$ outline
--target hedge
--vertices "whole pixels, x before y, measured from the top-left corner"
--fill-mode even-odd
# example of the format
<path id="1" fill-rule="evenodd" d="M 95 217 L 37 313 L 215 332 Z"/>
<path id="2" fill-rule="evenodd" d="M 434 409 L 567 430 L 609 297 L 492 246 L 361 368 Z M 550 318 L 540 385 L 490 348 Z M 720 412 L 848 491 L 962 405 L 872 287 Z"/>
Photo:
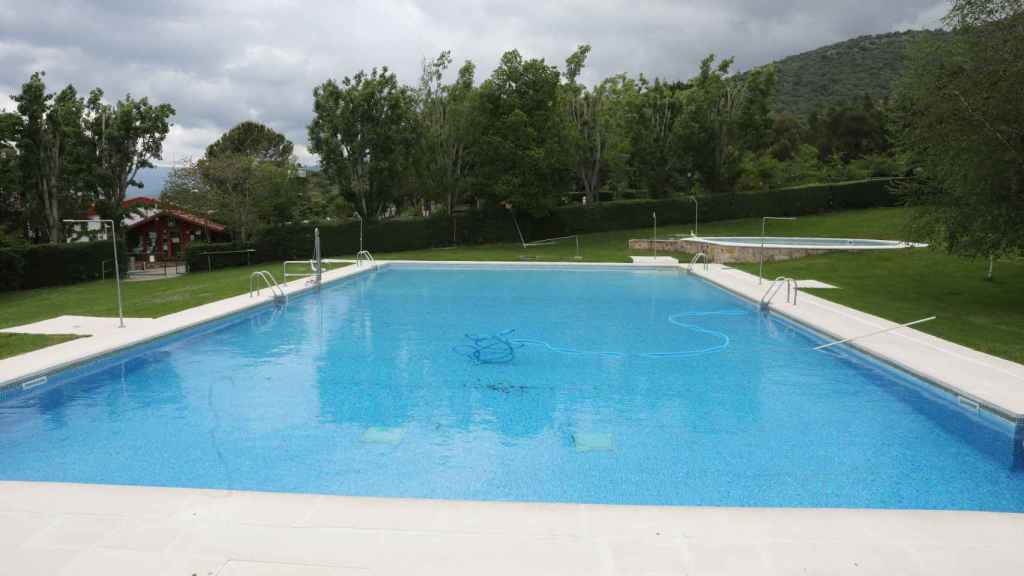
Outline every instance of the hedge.
<path id="1" fill-rule="evenodd" d="M 197 272 L 245 265 L 248 262 L 257 262 L 256 254 L 239 253 L 235 254 L 222 254 L 206 255 L 210 252 L 234 252 L 251 249 L 251 245 L 230 242 L 218 243 L 191 242 L 186 250 L 185 258 L 187 270 L 191 272 Z"/>
<path id="2" fill-rule="evenodd" d="M 111 241 L 94 241 L 96 242 L 33 245 L 22 247 L 0 249 L 0 290 L 28 289 L 41 287 L 72 284 L 101 278 L 103 262 L 113 260 Z M 123 242 L 118 243 L 119 262 L 123 274 L 127 269 L 127 256 Z"/>
<path id="3" fill-rule="evenodd" d="M 871 179 L 860 181 L 812 185 L 773 190 L 766 192 L 707 195 L 698 198 L 701 222 L 757 217 L 765 215 L 794 216 L 834 211 L 893 205 L 896 197 L 890 191 L 892 179 Z M 655 200 L 628 200 L 559 207 L 540 218 L 518 215 L 519 224 L 527 241 L 568 235 L 650 227 L 652 211 L 656 213 L 660 225 L 693 223 L 694 205 L 687 196 Z M 520 241 L 509 213 L 503 209 L 471 211 L 457 216 L 454 235 L 452 229 L 452 219 L 445 215 L 422 218 L 389 220 L 364 225 L 364 247 L 373 252 L 387 253 L 452 245 L 453 235 L 457 244 L 473 244 Z M 186 255 L 191 271 L 207 271 L 207 262 L 202 252 L 255 248 L 252 262 L 311 259 L 313 243 L 313 226 L 307 224 L 277 227 L 264 231 L 256 242 L 245 246 L 238 244 L 191 244 Z M 323 256 L 337 256 L 356 253 L 359 248 L 359 222 L 319 225 Z M 230 256 L 218 256 L 214 262 L 214 268 L 245 264 L 243 255 L 232 260 Z"/>
<path id="4" fill-rule="evenodd" d="M 0 291 L 13 290 L 20 288 L 24 266 L 24 259 L 21 254 L 22 251 L 14 248 L 7 248 L 5 249 L 0 249 Z"/>

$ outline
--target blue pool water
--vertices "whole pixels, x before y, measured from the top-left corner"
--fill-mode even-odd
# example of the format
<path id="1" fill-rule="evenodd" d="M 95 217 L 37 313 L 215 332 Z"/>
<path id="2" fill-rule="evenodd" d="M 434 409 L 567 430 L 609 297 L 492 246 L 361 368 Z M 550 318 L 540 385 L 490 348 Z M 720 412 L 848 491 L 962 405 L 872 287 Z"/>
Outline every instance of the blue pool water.
<path id="1" fill-rule="evenodd" d="M 812 352 L 820 338 L 698 279 L 670 271 L 391 267 L 334 284 L 292 301 L 283 309 L 268 308 L 50 378 L 48 384 L 0 399 L 0 479 L 63 481 L 435 498 L 690 505 L 931 508 L 1024 511 L 1024 467 L 1013 427 L 991 416 L 969 413 L 927 385 L 848 351 Z"/>

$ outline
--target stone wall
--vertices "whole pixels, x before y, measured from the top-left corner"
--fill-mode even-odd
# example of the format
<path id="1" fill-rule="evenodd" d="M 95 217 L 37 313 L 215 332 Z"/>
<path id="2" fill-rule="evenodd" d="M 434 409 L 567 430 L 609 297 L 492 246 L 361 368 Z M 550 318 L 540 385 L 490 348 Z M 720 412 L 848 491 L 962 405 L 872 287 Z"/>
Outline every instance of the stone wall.
<path id="1" fill-rule="evenodd" d="M 629 244 L 630 250 L 649 252 L 653 252 L 653 244 L 657 244 L 658 253 L 678 253 L 695 254 L 699 252 L 705 253 L 712 262 L 722 263 L 743 262 L 758 262 L 761 254 L 761 246 L 730 246 L 711 244 L 688 238 L 678 238 L 653 241 L 649 239 L 630 239 Z M 806 256 L 827 253 L 826 249 L 785 248 L 765 246 L 763 253 L 765 262 L 794 259 Z"/>

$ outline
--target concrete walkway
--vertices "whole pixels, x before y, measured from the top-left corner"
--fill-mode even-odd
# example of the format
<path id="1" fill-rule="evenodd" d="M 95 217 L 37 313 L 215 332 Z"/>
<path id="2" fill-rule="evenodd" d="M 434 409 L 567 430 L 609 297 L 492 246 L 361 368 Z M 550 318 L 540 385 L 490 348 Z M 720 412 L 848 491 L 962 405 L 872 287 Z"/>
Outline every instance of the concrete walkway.
<path id="1" fill-rule="evenodd" d="M 944 388 L 952 393 L 972 401 L 1008 420 L 1024 423 L 1024 366 L 956 344 L 911 328 L 902 328 L 852 342 L 852 346 Z M 862 335 L 882 329 L 896 327 L 897 323 L 834 303 L 809 293 L 800 292 L 796 305 L 786 303 L 786 291 L 784 287 L 771 304 L 771 311 L 790 318 L 838 340 Z M 707 267 L 693 266 L 692 273 L 757 303 L 770 285 L 770 279 L 759 284 L 756 276 L 727 266 L 712 264 Z M 944 310 L 934 310 L 932 314 L 941 316 Z M 918 318 L 906 318 L 901 321 L 912 321 Z"/>
<path id="2" fill-rule="evenodd" d="M 85 336 L 91 336 L 111 334 L 121 330 L 119 319 L 115 317 L 103 317 L 68 315 L 63 315 L 45 320 L 4 329 L 0 329 L 0 332 L 49 335 L 70 334 Z M 125 327 L 130 325 L 134 328 L 150 327 L 156 320 L 149 318 L 124 318 Z"/>
<path id="3" fill-rule="evenodd" d="M 652 507 L 410 500 L 94 485 L 0 482 L 0 573 L 15 575 L 150 575 L 199 576 L 288 574 L 293 575 L 531 575 L 538 574 L 621 575 L 921 574 L 1024 574 L 1024 514 L 925 511 Z"/>

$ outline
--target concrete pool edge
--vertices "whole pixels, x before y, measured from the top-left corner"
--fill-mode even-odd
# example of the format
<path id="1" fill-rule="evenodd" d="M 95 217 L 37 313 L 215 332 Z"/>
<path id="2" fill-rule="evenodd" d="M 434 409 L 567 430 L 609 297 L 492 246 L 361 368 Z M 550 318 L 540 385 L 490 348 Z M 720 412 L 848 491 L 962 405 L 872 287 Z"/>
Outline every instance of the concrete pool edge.
<path id="1" fill-rule="evenodd" d="M 1024 426 L 1024 365 L 977 351 L 911 328 L 903 328 L 849 343 L 851 347 L 951 393 L 977 403 L 984 409 L 1017 425 L 1018 429 Z M 880 329 L 895 327 L 897 323 L 801 291 L 796 305 L 785 303 L 781 298 L 768 306 L 770 310 L 811 329 L 838 340 L 862 335 Z M 757 283 L 757 276 L 720 264 L 710 264 L 705 271 L 704 266 L 693 266 L 691 273 L 753 303 L 758 303 L 771 282 Z"/>
<path id="2" fill-rule="evenodd" d="M 0 481 L 0 550 L 5 567 L 19 574 L 237 574 L 247 567 L 262 575 L 293 569 L 295 574 L 641 574 L 719 574 L 868 573 L 907 574 L 1019 573 L 1024 567 L 1018 544 L 1024 539 L 1024 513 L 865 509 L 671 507 L 399 499 L 150 487 Z"/>
<path id="3" fill-rule="evenodd" d="M 137 324 L 126 318 L 125 328 L 95 336 L 77 339 L 6 358 L 0 360 L 0 392 L 23 385 L 29 387 L 38 380 L 51 374 L 89 362 L 113 353 L 123 351 L 202 326 L 209 323 L 272 304 L 274 300 L 273 294 L 265 288 L 258 295 L 250 296 L 245 293 L 200 305 Z M 372 267 L 351 265 L 325 272 L 322 277 L 323 285 L 371 271 Z M 281 285 L 288 297 L 298 296 L 316 288 L 304 277 Z"/>

